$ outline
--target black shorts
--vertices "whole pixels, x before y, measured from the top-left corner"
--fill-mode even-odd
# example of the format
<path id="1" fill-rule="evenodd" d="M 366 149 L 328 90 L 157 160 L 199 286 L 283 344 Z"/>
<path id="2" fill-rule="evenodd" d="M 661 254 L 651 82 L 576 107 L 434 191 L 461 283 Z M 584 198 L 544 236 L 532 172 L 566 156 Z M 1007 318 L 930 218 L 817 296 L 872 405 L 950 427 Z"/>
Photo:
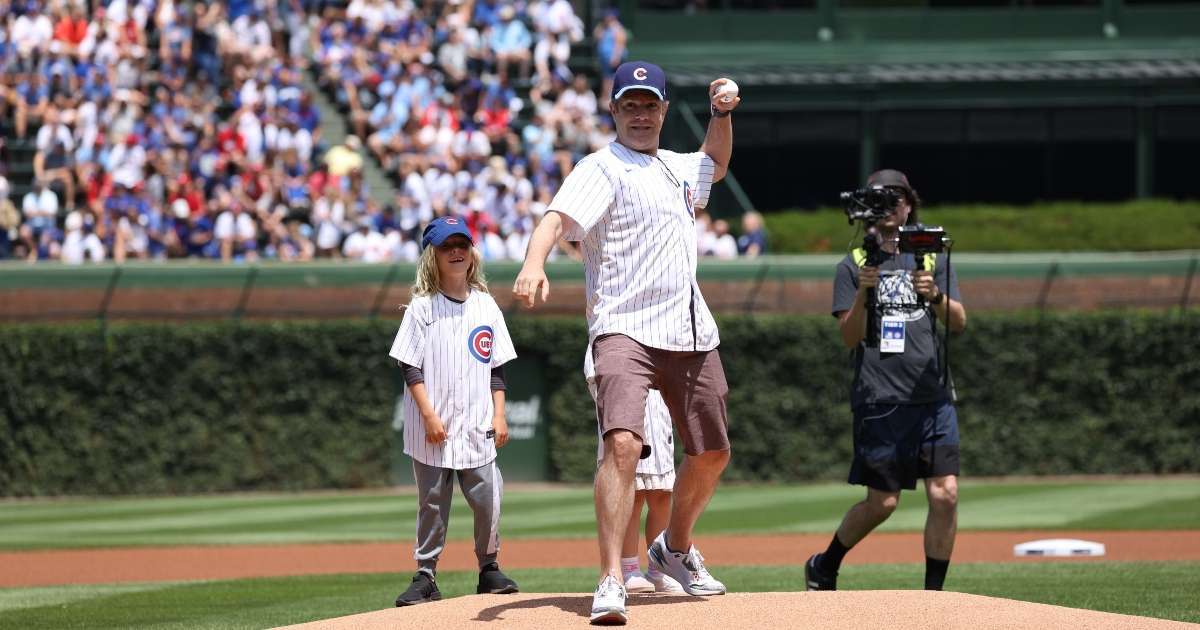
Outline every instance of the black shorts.
<path id="1" fill-rule="evenodd" d="M 956 411 L 950 401 L 910 405 L 878 404 L 862 405 L 854 410 L 854 457 L 847 482 L 889 492 L 897 492 L 903 489 L 915 489 L 917 479 L 959 474 L 959 435 Z"/>

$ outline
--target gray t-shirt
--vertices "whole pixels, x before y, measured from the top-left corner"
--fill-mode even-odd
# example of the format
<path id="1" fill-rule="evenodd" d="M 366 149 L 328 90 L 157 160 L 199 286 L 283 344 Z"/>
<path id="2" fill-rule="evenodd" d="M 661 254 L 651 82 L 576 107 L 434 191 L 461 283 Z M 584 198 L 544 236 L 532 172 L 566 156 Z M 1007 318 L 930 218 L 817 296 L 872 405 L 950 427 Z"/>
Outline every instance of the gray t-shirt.
<path id="1" fill-rule="evenodd" d="M 917 269 L 913 254 L 884 254 L 889 257 L 880 267 L 880 281 L 877 291 L 877 314 L 868 318 L 867 326 L 875 328 L 874 341 L 869 348 L 865 339 L 852 353 L 855 374 L 851 394 L 852 407 L 868 404 L 921 404 L 951 399 L 948 389 L 939 384 L 941 372 L 940 334 L 935 333 L 935 317 L 931 307 L 916 307 L 917 297 L 912 285 L 911 271 Z M 858 267 L 849 253 L 837 266 L 834 287 L 832 312 L 835 317 L 853 306 L 858 288 Z M 880 353 L 878 343 L 880 322 L 883 315 L 899 316 L 905 321 L 905 344 L 903 353 Z M 952 299 L 960 301 L 957 279 L 953 269 L 949 269 L 949 289 L 946 284 L 947 268 L 944 255 L 938 255 L 934 267 L 935 284 Z"/>

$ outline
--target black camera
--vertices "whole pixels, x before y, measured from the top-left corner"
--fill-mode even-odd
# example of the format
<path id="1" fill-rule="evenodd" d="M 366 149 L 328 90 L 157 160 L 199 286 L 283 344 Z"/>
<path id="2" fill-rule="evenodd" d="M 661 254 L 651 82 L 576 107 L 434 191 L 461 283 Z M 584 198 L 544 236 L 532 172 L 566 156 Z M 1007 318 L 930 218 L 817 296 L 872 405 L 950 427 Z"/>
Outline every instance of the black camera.
<path id="1" fill-rule="evenodd" d="M 859 220 L 869 223 L 876 223 L 886 218 L 894 212 L 902 197 L 902 193 L 897 190 L 881 186 L 873 186 L 852 191 L 842 192 L 840 198 L 849 223 Z"/>
<path id="2" fill-rule="evenodd" d="M 931 226 L 922 224 L 899 226 L 899 251 L 907 253 L 912 253 L 919 256 L 926 254 L 944 252 L 950 240 L 942 226 Z"/>

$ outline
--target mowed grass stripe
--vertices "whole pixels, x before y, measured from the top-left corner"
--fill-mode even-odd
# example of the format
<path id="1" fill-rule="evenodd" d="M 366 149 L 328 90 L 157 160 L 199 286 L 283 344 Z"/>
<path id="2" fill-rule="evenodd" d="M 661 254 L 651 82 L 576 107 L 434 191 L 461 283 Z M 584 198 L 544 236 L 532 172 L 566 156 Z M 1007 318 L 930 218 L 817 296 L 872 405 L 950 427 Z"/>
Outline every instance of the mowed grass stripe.
<path id="1" fill-rule="evenodd" d="M 264 540 L 263 534 L 278 532 L 281 540 L 385 540 L 409 534 L 414 525 L 418 506 L 414 496 L 381 495 L 376 497 L 321 503 L 311 501 L 269 505 L 249 504 L 240 498 L 235 502 L 200 510 L 165 510 L 155 507 L 153 516 L 143 513 L 97 516 L 85 510 L 73 509 L 73 518 L 52 518 L 45 522 L 34 519 L 12 519 L 0 524 L 0 547 L 20 547 L 34 545 L 40 540 L 57 536 L 67 546 L 76 547 L 108 544 L 206 544 L 214 538 L 220 542 L 239 543 Z M 578 524 L 570 533 L 581 533 L 594 528 L 594 509 L 590 492 L 569 492 L 555 497 L 518 495 L 504 502 L 506 535 L 519 535 L 526 530 L 539 533 L 560 528 L 573 521 Z M 472 513 L 460 495 L 453 503 L 450 524 L 450 537 L 469 538 L 472 534 Z M 346 535 L 347 530 L 357 531 L 358 535 Z M 293 536 L 297 532 L 305 532 L 307 536 Z"/>
<path id="2" fill-rule="evenodd" d="M 960 490 L 960 525 L 961 529 L 994 530 L 1025 528 L 1060 529 L 1082 527 L 1088 523 L 1079 517 L 1096 517 L 1092 529 L 1126 529 L 1155 528 L 1154 520 L 1145 511 L 1156 505 L 1175 511 L 1170 521 L 1174 528 L 1200 528 L 1200 484 L 1191 478 L 1098 483 L 1001 483 L 964 481 Z M 863 489 L 846 485 L 826 487 L 824 492 L 773 494 L 774 503 L 749 504 L 738 501 L 722 502 L 720 490 L 696 529 L 702 533 L 760 532 L 765 533 L 818 533 L 832 530 L 840 521 L 846 509 L 864 497 Z M 902 493 L 898 510 L 880 527 L 881 531 L 917 531 L 923 529 L 928 505 L 923 486 L 919 485 L 916 491 Z M 1174 500 L 1168 503 L 1160 502 L 1163 497 Z"/>
<path id="3" fill-rule="evenodd" d="M 127 532 L 131 523 L 146 531 L 188 531 L 200 526 L 216 530 L 224 527 L 235 526 L 254 528 L 262 525 L 292 523 L 300 524 L 313 518 L 343 517 L 349 519 L 380 514 L 400 516 L 408 506 L 412 515 L 416 512 L 415 499 L 402 500 L 392 499 L 379 501 L 297 506 L 240 506 L 180 513 L 161 514 L 153 516 L 91 517 L 82 514 L 80 520 L 45 523 L 30 523 L 7 528 L 15 532 L 38 530 L 51 534 L 72 531 L 95 534 Z"/>
<path id="4" fill-rule="evenodd" d="M 1165 479 L 1161 480 L 1140 480 L 1125 483 L 1077 484 L 1066 485 L 1052 490 L 997 498 L 986 498 L 985 488 L 974 489 L 968 486 L 960 492 L 960 527 L 970 529 L 1068 528 L 1083 519 L 1124 511 L 1135 513 L 1163 500 L 1200 502 L 1200 483 L 1195 479 Z M 1110 529 L 1139 529 L 1146 525 L 1111 519 Z M 1200 527 L 1200 521 L 1193 521 L 1191 527 Z"/>
<path id="5" fill-rule="evenodd" d="M 231 511 L 242 512 L 257 508 L 273 510 L 344 509 L 359 506 L 369 507 L 391 499 L 400 499 L 401 504 L 415 500 L 415 493 L 390 491 L 369 494 L 351 493 L 341 495 L 332 493 L 294 494 L 231 495 L 222 497 L 202 496 L 189 497 L 117 498 L 22 500 L 0 503 L 0 526 L 25 523 L 44 524 L 76 520 L 81 518 L 122 520 L 127 519 L 146 519 L 191 514 L 207 514 Z"/>
<path id="6" fill-rule="evenodd" d="M 399 500 L 398 505 L 415 507 L 415 490 L 406 489 L 382 490 L 367 493 L 355 492 L 339 495 L 332 492 L 283 494 L 268 493 L 245 495 L 147 498 L 23 499 L 0 502 L 0 527 L 9 524 L 48 524 L 82 519 L 147 519 L 161 516 L 170 517 L 191 513 L 207 514 L 228 511 L 245 512 L 254 508 L 277 510 L 342 510 L 359 504 L 369 511 L 377 505 Z M 549 507 L 564 502 L 591 501 L 591 488 L 562 490 L 514 491 L 505 496 L 505 506 L 536 508 L 540 506 Z"/>
<path id="7" fill-rule="evenodd" d="M 1169 499 L 1129 508 L 1106 511 L 1067 522 L 1067 528 L 1088 529 L 1196 529 L 1200 519 L 1200 498 L 1192 496 L 1180 499 Z"/>
<path id="8" fill-rule="evenodd" d="M 0 621 L 3 621 L 5 612 L 28 608 L 49 607 L 62 606 L 85 600 L 108 597 L 114 595 L 130 593 L 141 593 L 168 589 L 185 583 L 179 582 L 160 582 L 152 583 L 114 584 L 78 586 L 61 586 L 17 589 L 0 589 Z"/>
<path id="9" fill-rule="evenodd" d="M 697 526 L 697 531 L 701 533 L 718 534 L 745 532 L 777 533 L 792 532 L 803 533 L 823 531 L 837 525 L 842 513 L 861 497 L 855 496 L 816 502 L 780 502 L 768 507 L 752 510 L 709 506 Z"/>
<path id="10" fill-rule="evenodd" d="M 0 547 L 15 548 L 32 547 L 49 538 L 58 538 L 57 547 L 85 547 L 114 545 L 220 544 L 250 544 L 296 542 L 393 540 L 413 535 L 417 509 L 415 498 L 386 496 L 369 503 L 300 506 L 274 510 L 269 507 L 229 507 L 199 512 L 191 511 L 180 515 L 143 518 L 57 520 L 44 524 L 0 525 Z M 568 536 L 580 536 L 594 530 L 594 510 L 590 495 L 578 497 L 570 504 L 549 504 L 545 500 L 505 502 L 504 536 L 540 536 L 549 531 Z M 449 538 L 469 539 L 473 534 L 473 514 L 460 496 L 452 505 Z"/>
<path id="11" fill-rule="evenodd" d="M 409 572 L 388 574 L 313 576 L 161 585 L 83 586 L 11 590 L 0 595 L 0 626 L 35 629 L 76 627 L 105 628 L 153 627 L 162 629 L 257 628 L 304 622 L 386 608 L 409 580 Z M 1062 563 L 952 564 L 947 584 L 949 590 L 1118 613 L 1200 622 L 1200 613 L 1194 605 L 1194 593 L 1200 591 L 1200 563 Z M 736 567 L 720 567 L 717 574 L 735 592 L 798 591 L 803 587 L 803 567 Z M 844 568 L 839 582 L 845 590 L 920 588 L 924 567 L 916 564 L 893 565 L 851 565 Z M 590 569 L 512 571 L 525 592 L 574 592 L 585 596 L 594 588 L 595 572 Z M 446 598 L 474 593 L 474 572 L 444 572 L 439 577 L 439 586 Z"/>
<path id="12" fill-rule="evenodd" d="M 18 501 L 0 503 L 0 549 L 69 548 L 100 546 L 206 544 L 251 544 L 303 542 L 389 541 L 411 537 L 418 509 L 414 495 L 383 490 L 377 493 L 282 495 L 143 499 Z M 962 481 L 960 492 L 960 527 L 965 530 L 1038 529 L 1089 529 L 1200 528 L 1200 483 L 1191 478 L 1032 482 Z M 697 533 L 815 533 L 831 531 L 847 508 L 864 496 L 864 489 L 843 484 L 785 485 L 728 484 L 719 489 L 697 527 Z M 502 535 L 508 538 L 594 536 L 594 510 L 590 488 L 573 487 L 560 490 L 528 489 L 507 491 L 503 504 Z M 917 531 L 924 527 L 926 502 L 922 487 L 903 494 L 898 511 L 880 528 L 884 531 Z M 473 516 L 460 494 L 454 498 L 448 537 L 462 540 L 471 538 Z"/>
<path id="13" fill-rule="evenodd" d="M 110 524 L 100 531 L 93 527 L 82 526 L 76 529 L 61 527 L 55 528 L 69 546 L 82 547 L 110 545 L 185 544 L 269 544 L 275 542 L 303 542 L 392 541 L 411 538 L 415 529 L 416 514 L 414 510 L 377 514 L 349 514 L 329 516 L 313 516 L 265 521 L 260 519 L 212 525 L 199 521 L 186 526 L 175 524 L 168 527 L 128 524 L 121 529 Z M 594 510 L 590 504 L 585 506 L 571 506 L 552 515 L 523 514 L 519 519 L 505 512 L 500 529 L 505 537 L 542 537 L 549 532 L 572 537 L 584 536 L 595 529 Z M 470 539 L 473 535 L 473 514 L 463 500 L 452 507 L 447 536 L 452 539 Z M 44 539 L 48 532 L 27 528 L 7 530 L 4 535 L 6 544 L 19 545 L 22 541 L 32 544 Z"/>

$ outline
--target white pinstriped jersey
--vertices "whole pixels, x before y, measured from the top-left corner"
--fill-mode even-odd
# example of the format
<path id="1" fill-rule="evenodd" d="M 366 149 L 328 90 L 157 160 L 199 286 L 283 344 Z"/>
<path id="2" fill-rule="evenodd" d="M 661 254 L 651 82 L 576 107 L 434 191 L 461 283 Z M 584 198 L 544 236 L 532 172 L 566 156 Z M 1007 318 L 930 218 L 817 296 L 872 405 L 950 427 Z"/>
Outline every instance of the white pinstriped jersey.
<path id="1" fill-rule="evenodd" d="M 666 404 L 658 390 L 650 389 L 646 400 L 643 441 L 651 446 L 651 453 L 649 457 L 639 460 L 635 472 L 639 474 L 666 474 L 674 470 L 673 422 Z M 591 344 L 589 344 L 584 360 L 584 373 L 592 399 L 596 400 L 597 392 L 594 382 L 595 371 Z M 597 452 L 597 462 L 603 458 L 603 436 L 600 434 Z M 597 427 L 599 434 L 599 421 Z"/>
<path id="2" fill-rule="evenodd" d="M 684 154 L 659 149 L 656 156 L 639 153 L 614 142 L 580 161 L 564 182 L 548 208 L 572 219 L 565 222 L 564 238 L 581 241 L 585 266 L 589 339 L 608 333 L 622 333 L 647 346 L 672 351 L 712 350 L 720 344 L 716 324 L 702 296 L 696 279 L 697 251 L 694 210 L 707 205 L 715 163 L 703 152 Z"/>
<path id="3" fill-rule="evenodd" d="M 517 357 L 501 311 L 491 295 L 473 289 L 465 302 L 460 303 L 441 294 L 414 297 L 408 307 L 389 354 L 395 360 L 422 368 L 426 391 L 447 433 L 447 440 L 438 446 L 427 442 L 421 414 L 407 386 L 404 395 L 404 453 L 425 465 L 451 469 L 469 469 L 485 465 L 496 458 L 495 440 L 487 434 L 492 430 L 493 406 L 491 387 L 491 370 Z"/>

